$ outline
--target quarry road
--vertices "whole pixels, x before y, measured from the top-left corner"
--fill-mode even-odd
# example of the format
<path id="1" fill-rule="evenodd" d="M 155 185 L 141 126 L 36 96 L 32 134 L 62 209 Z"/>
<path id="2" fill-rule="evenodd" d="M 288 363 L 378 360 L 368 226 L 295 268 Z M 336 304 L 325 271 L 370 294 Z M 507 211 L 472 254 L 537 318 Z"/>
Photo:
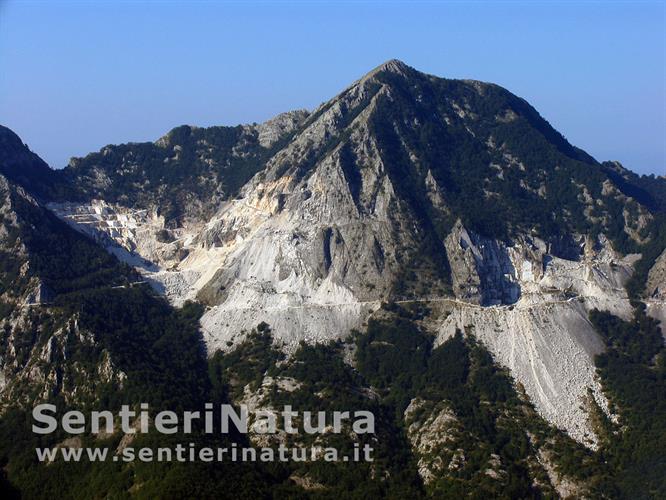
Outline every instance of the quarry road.
<path id="1" fill-rule="evenodd" d="M 517 309 L 526 310 L 542 307 L 547 305 L 564 304 L 572 302 L 576 300 L 588 298 L 587 296 L 577 295 L 563 300 L 542 300 L 539 302 L 527 304 L 519 301 L 513 304 L 509 304 L 484 306 L 448 297 L 442 297 L 389 301 L 396 304 L 429 303 L 448 303 L 481 310 L 519 308 Z M 319 308 L 339 307 L 359 305 L 381 305 L 381 303 L 386 301 L 375 300 L 373 301 L 361 301 L 334 303 L 319 304 L 315 303 L 309 303 L 297 305 L 261 308 L 258 310 L 285 310 L 296 309 Z M 666 305 L 666 301 L 660 300 L 649 300 L 644 303 L 651 305 Z M 237 307 L 233 309 L 255 310 L 255 307 Z M 215 309 L 220 306 L 214 306 Z"/>

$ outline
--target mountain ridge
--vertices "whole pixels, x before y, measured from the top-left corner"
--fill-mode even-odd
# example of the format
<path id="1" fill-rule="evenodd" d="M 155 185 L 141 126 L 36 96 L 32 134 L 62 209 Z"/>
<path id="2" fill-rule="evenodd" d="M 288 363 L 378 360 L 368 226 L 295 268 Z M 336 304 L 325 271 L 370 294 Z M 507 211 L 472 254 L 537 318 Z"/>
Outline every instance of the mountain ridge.
<path id="1" fill-rule="evenodd" d="M 616 165 L 602 164 L 569 143 L 525 101 L 499 86 L 470 80 L 448 80 L 425 74 L 393 59 L 377 67 L 313 111 L 281 115 L 261 144 L 259 125 L 209 128 L 177 127 L 154 143 L 111 146 L 77 161 L 55 177 L 78 193 L 70 200 L 66 191 L 47 197 L 49 210 L 140 271 L 146 281 L 176 305 L 195 299 L 208 306 L 200 321 L 209 353 L 236 348 L 259 322 L 270 323 L 275 344 L 292 353 L 301 342 L 318 343 L 347 338 L 351 330 L 361 328 L 386 303 L 430 303 L 434 308 L 428 324 L 440 343 L 472 325 L 478 337 L 521 383 L 541 414 L 585 444 L 597 446 L 588 411 L 576 404 L 590 390 L 600 408 L 610 411 L 594 374 L 594 357 L 604 348 L 586 316 L 594 308 L 606 309 L 625 319 L 631 318 L 631 297 L 623 290 L 635 267 L 642 265 L 645 280 L 657 261 L 661 239 L 660 181 L 638 178 Z M 554 353 L 568 352 L 574 364 L 559 364 Z M 650 305 L 658 317 L 664 304 L 656 297 Z M 638 252 L 655 255 L 640 265 Z"/>

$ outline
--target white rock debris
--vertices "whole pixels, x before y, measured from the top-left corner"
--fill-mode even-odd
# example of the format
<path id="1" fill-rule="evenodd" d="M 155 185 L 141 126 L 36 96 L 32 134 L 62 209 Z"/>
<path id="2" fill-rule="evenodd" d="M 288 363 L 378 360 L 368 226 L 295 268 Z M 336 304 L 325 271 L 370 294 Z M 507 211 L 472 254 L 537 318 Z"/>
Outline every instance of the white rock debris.
<path id="1" fill-rule="evenodd" d="M 245 333 L 264 320 L 270 324 L 277 343 L 290 352 L 302 341 L 314 343 L 345 337 L 379 308 L 388 288 L 374 262 L 367 278 L 349 273 L 360 253 L 372 255 L 375 238 L 385 241 L 384 248 L 396 247 L 383 233 L 385 225 L 376 220 L 338 224 L 328 238 L 322 228 L 332 223 L 329 214 L 307 209 L 309 200 L 301 201 L 300 211 L 278 211 L 253 191 L 245 198 L 229 202 L 198 234 L 181 232 L 173 243 L 159 243 L 157 236 L 164 226 L 158 217 L 101 202 L 88 205 L 50 206 L 55 212 L 81 230 L 101 240 L 120 257 L 133 264 L 175 304 L 202 294 L 213 302 L 201 321 L 204 338 L 210 353 L 242 342 Z M 627 319 L 632 310 L 622 285 L 630 275 L 635 256 L 618 257 L 603 236 L 596 243 L 581 237 L 582 258 L 575 262 L 548 255 L 545 243 L 527 238 L 508 247 L 506 243 L 480 238 L 457 223 L 446 242 L 457 299 L 445 298 L 447 315 L 433 319 L 438 345 L 459 330 L 474 334 L 511 373 L 522 384 L 541 415 L 579 441 L 595 447 L 596 442 L 583 401 L 589 387 L 600 406 L 607 411 L 608 406 L 595 375 L 593 358 L 605 348 L 586 317 L 592 308 L 605 309 Z M 330 195 L 321 186 L 315 191 L 317 179 L 314 175 L 309 182 L 313 197 Z M 369 292 L 359 287 L 366 279 L 378 281 L 378 287 Z M 278 188 L 264 184 L 255 189 L 259 192 Z M 357 249 L 347 248 L 347 241 L 355 243 Z M 178 249 L 185 257 L 177 262 Z"/>

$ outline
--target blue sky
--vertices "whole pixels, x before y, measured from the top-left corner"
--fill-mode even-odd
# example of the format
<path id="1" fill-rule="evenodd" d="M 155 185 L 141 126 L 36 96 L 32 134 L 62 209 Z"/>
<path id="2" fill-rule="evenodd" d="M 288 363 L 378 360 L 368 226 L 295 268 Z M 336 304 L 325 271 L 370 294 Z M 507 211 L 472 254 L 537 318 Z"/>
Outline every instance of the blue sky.
<path id="1" fill-rule="evenodd" d="M 16 131 L 30 147 L 55 167 L 63 167 L 71 156 L 80 156 L 110 143 L 153 140 L 182 123 L 204 126 L 259 122 L 285 110 L 315 107 L 385 60 L 397 58 L 422 71 L 450 78 L 471 78 L 498 83 L 531 102 L 568 139 L 600 160 L 616 159 L 640 173 L 666 174 L 666 2 L 639 2 L 302 2 L 140 2 L 66 1 L 48 2 L 0 0 L 0 122 Z"/>

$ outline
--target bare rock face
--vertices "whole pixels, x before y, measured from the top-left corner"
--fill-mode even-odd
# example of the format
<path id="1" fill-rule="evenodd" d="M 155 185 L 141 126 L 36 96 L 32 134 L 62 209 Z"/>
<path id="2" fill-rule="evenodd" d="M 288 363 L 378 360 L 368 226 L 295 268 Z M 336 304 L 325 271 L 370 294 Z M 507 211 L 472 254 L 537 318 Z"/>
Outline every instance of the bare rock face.
<path id="1" fill-rule="evenodd" d="M 471 302 L 457 302 L 446 314 L 439 325 L 438 345 L 460 330 L 475 335 L 493 354 L 497 362 L 510 369 L 514 378 L 522 384 L 538 411 L 549 420 L 578 440 L 592 446 L 596 446 L 596 437 L 591 429 L 591 423 L 582 402 L 590 388 L 600 408 L 608 410 L 608 405 L 596 377 L 594 356 L 603 351 L 604 345 L 587 318 L 592 308 L 607 310 L 628 320 L 632 309 L 622 284 L 630 277 L 635 256 L 622 257 L 614 252 L 603 236 L 600 242 L 585 241 L 587 250 L 579 261 L 570 261 L 541 252 L 542 244 L 525 240 L 505 248 L 515 272 L 507 277 L 518 286 L 521 293 L 520 298 L 514 304 L 483 307 Z"/>
<path id="2" fill-rule="evenodd" d="M 590 388 L 600 407 L 607 411 L 608 404 L 595 377 L 594 356 L 602 352 L 605 346 L 588 320 L 589 311 L 597 307 L 629 320 L 632 309 L 623 286 L 632 273 L 632 264 L 638 256 L 623 257 L 615 252 L 606 238 L 602 236 L 598 239 L 579 237 L 579 260 L 563 259 L 548 253 L 546 244 L 541 240 L 524 236 L 509 244 L 478 237 L 457 223 L 446 241 L 455 295 L 460 300 L 450 309 L 439 327 L 438 344 L 449 338 L 458 330 L 466 331 L 481 340 L 493 354 L 497 361 L 511 370 L 512 374 L 523 386 L 539 412 L 578 440 L 594 447 L 597 441 L 582 401 Z"/>
<path id="3" fill-rule="evenodd" d="M 651 298 L 666 300 L 666 249 L 658 258 L 649 273 L 646 288 L 646 295 Z"/>
<path id="4" fill-rule="evenodd" d="M 464 461 L 464 451 L 456 446 L 456 442 L 464 430 L 454 413 L 448 408 L 446 402 L 439 403 L 432 409 L 433 403 L 417 398 L 411 401 L 404 414 L 408 437 L 418 459 L 418 470 L 426 485 L 440 477 L 447 471 L 459 468 Z"/>
<path id="5" fill-rule="evenodd" d="M 31 289 L 26 298 L 24 303 L 26 306 L 41 305 L 45 305 L 50 303 L 54 299 L 54 294 L 52 290 L 46 285 L 42 281 L 37 281 Z"/>
<path id="6" fill-rule="evenodd" d="M 645 292 L 647 298 L 646 303 L 647 309 L 647 313 L 654 318 L 661 321 L 661 332 L 666 339 L 666 250 L 665 250 L 657 259 L 655 263 L 649 272 Z"/>
<path id="7" fill-rule="evenodd" d="M 94 199 L 87 203 L 48 203 L 48 208 L 73 228 L 92 238 L 120 260 L 136 268 L 154 289 L 168 298 L 175 304 L 180 304 L 185 300 L 194 298 L 196 291 L 195 284 L 202 274 L 201 268 L 206 266 L 207 260 L 183 272 L 175 273 L 170 270 L 187 258 L 190 251 L 188 244 L 202 224 L 185 224 L 177 228 L 167 228 L 165 218 L 153 210 L 141 209 L 132 209 L 116 204 Z"/>
<path id="8" fill-rule="evenodd" d="M 206 331 L 230 332 L 220 339 L 226 343 L 242 329 L 256 325 L 238 325 L 229 321 L 240 313 L 245 322 L 248 309 L 265 313 L 277 339 L 293 344 L 303 339 L 314 340 L 340 336 L 350 328 L 358 326 L 363 316 L 376 305 L 370 305 L 388 294 L 398 268 L 396 249 L 414 246 L 414 233 L 393 231 L 401 223 L 400 214 L 390 214 L 387 209 L 392 197 L 391 181 L 383 176 L 374 176 L 358 195 L 372 197 L 370 213 L 360 212 L 345 180 L 339 154 L 334 153 L 307 178 L 295 185 L 287 177 L 275 182 L 258 180 L 241 200 L 228 203 L 198 237 L 200 244 L 226 254 L 224 265 L 199 292 L 200 299 L 217 306 L 202 320 Z"/>
<path id="9" fill-rule="evenodd" d="M 298 110 L 296 111 L 282 113 L 271 119 L 263 123 L 256 126 L 258 133 L 259 142 L 263 147 L 268 148 L 272 146 L 279 140 L 295 130 L 306 119 L 309 114 L 308 110 Z"/>
<path id="10" fill-rule="evenodd" d="M 505 243 L 471 234 L 458 221 L 445 241 L 445 245 L 450 264 L 453 289 L 457 298 L 468 302 L 486 306 L 501 304 L 513 304 L 520 298 L 520 287 L 516 280 L 516 272 Z M 526 261 L 530 267 L 540 268 L 541 263 Z"/>

